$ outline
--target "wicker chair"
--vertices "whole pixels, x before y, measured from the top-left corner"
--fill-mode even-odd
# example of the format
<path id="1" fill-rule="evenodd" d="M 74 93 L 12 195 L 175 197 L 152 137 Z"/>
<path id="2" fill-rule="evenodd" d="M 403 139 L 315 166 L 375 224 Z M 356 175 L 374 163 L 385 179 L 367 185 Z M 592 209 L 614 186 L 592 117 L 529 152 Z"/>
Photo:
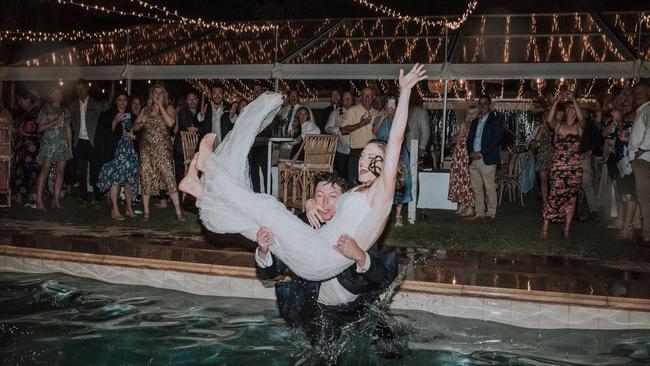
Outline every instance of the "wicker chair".
<path id="1" fill-rule="evenodd" d="M 181 140 L 181 146 L 182 150 L 185 169 L 186 175 L 188 171 L 189 165 L 195 154 L 198 141 L 198 134 L 192 132 L 182 131 L 180 132 Z M 183 194 L 183 201 L 187 196 L 187 194 Z"/>
<path id="2" fill-rule="evenodd" d="M 181 143 L 184 163 L 185 167 L 185 171 L 187 171 L 190 163 L 196 151 L 196 147 L 198 142 L 198 134 L 192 132 L 182 131 L 180 132 L 181 138 Z"/>
<path id="3" fill-rule="evenodd" d="M 0 184 L 0 194 L 5 195 L 6 197 L 6 206 L 11 208 L 11 200 L 12 196 L 10 179 L 11 171 L 12 134 L 10 126 L 0 126 L 0 177 L 2 177 L 2 184 Z"/>
<path id="4" fill-rule="evenodd" d="M 299 149 L 290 161 L 281 160 L 279 164 L 280 196 L 281 200 L 288 208 L 304 210 L 304 205 L 308 197 L 312 196 L 315 189 L 314 178 L 316 174 L 323 172 L 331 172 L 333 168 L 333 164 L 338 140 L 338 136 L 334 135 L 306 135 Z M 304 161 L 297 160 L 301 153 L 304 153 Z"/>

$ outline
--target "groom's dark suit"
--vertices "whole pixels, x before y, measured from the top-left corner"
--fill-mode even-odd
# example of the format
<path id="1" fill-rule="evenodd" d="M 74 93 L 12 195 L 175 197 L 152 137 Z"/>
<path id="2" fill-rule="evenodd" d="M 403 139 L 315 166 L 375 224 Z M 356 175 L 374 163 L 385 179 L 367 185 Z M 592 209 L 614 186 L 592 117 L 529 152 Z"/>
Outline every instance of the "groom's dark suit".
<path id="1" fill-rule="evenodd" d="M 378 300 L 378 292 L 389 286 L 397 276 L 397 260 L 395 250 L 381 252 L 375 244 L 368 252 L 370 259 L 370 267 L 365 273 L 356 272 L 356 264 L 352 265 L 336 277 L 339 283 L 349 292 L 360 296 L 351 303 L 338 306 L 327 306 L 317 302 L 319 294 L 321 282 L 315 281 L 309 281 L 299 278 L 294 281 L 276 283 L 276 295 L 281 316 L 290 326 L 303 328 L 312 344 L 323 340 L 323 335 L 330 339 L 337 338 L 343 325 L 363 318 L 369 306 Z M 258 273 L 262 279 L 270 279 L 291 273 L 290 269 L 272 253 L 273 263 L 270 267 L 263 268 L 256 264 Z M 303 213 L 297 216 L 308 224 L 307 216 Z"/>

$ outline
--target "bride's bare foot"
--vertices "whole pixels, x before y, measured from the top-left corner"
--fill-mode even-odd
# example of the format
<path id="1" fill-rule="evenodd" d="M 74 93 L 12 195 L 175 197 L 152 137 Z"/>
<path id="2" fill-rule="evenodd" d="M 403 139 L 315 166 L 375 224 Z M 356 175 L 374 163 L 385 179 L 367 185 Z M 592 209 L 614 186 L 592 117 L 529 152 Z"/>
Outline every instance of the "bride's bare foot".
<path id="1" fill-rule="evenodd" d="M 199 199 L 202 197 L 203 191 L 203 187 L 202 183 L 199 178 L 198 173 L 197 167 L 196 167 L 200 153 L 198 153 L 192 160 L 189 166 L 189 168 L 185 176 L 182 180 L 179 185 L 179 189 L 184 192 L 193 196 Z"/>
<path id="2" fill-rule="evenodd" d="M 205 163 L 210 156 L 213 152 L 214 141 L 216 137 L 216 133 L 209 133 L 204 136 L 200 143 L 199 148 L 198 156 L 195 156 L 196 162 L 196 169 L 202 172 L 204 171 Z"/>

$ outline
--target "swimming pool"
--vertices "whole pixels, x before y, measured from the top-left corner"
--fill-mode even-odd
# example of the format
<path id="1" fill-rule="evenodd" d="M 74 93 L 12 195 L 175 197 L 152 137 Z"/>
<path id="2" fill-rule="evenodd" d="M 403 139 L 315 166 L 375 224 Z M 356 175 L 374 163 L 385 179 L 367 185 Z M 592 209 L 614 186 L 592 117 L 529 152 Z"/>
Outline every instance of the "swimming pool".
<path id="1" fill-rule="evenodd" d="M 0 273 L 0 364 L 5 365 L 246 365 L 287 365 L 313 362 L 304 338 L 290 332 L 278 316 L 274 301 L 203 296 L 143 286 L 117 285 L 59 274 Z M 343 363 L 353 365 L 375 364 L 404 365 L 650 365 L 650 331 L 640 330 L 618 331 L 535 330 L 482 321 L 451 318 L 418 311 L 393 311 L 394 319 L 403 344 L 409 345 L 402 360 L 383 360 L 377 357 L 368 340 L 357 331 L 363 326 L 357 324 L 345 341 Z"/>

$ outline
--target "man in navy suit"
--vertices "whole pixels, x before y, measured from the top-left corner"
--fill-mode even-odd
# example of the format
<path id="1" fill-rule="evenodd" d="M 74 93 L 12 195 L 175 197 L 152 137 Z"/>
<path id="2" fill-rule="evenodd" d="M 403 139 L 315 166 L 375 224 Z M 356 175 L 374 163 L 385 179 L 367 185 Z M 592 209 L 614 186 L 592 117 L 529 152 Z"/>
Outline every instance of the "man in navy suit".
<path id="1" fill-rule="evenodd" d="M 502 135 L 502 121 L 499 115 L 490 110 L 491 100 L 490 95 L 482 95 L 479 99 L 479 116 L 472 123 L 467 142 L 467 146 L 471 164 L 469 169 L 475 204 L 475 216 L 469 217 L 468 220 L 484 220 L 489 223 L 495 220 L 497 204 L 497 193 L 495 179 L 497 165 L 500 161 L 500 153 L 499 148 Z"/>

